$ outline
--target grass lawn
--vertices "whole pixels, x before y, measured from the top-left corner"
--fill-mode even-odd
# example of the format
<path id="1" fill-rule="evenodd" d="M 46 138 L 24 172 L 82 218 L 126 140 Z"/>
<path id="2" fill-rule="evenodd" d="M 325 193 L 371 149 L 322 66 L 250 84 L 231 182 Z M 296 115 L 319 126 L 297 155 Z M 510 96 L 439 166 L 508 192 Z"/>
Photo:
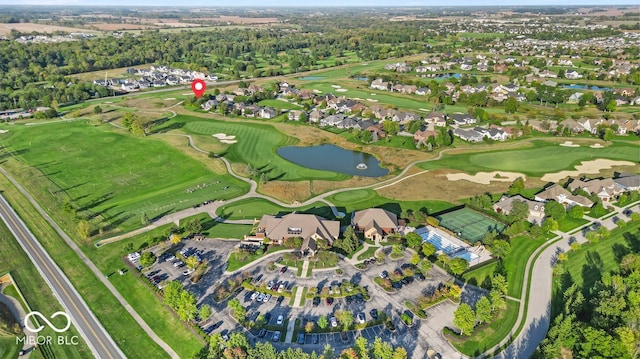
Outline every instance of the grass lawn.
<path id="1" fill-rule="evenodd" d="M 295 110 L 301 110 L 302 106 L 284 101 L 275 99 L 266 99 L 268 100 L 263 100 L 258 103 L 259 106 L 264 106 L 271 107 L 276 109 Z"/>
<path id="2" fill-rule="evenodd" d="M 639 147 L 628 143 L 616 142 L 606 148 L 594 149 L 587 146 L 573 147 L 564 147 L 545 141 L 532 141 L 532 147 L 524 149 L 498 151 L 494 150 L 480 153 L 451 154 L 445 154 L 441 160 L 421 164 L 417 166 L 424 169 L 445 168 L 457 169 L 472 173 L 481 171 L 496 170 L 521 172 L 528 175 L 538 176 L 571 168 L 582 161 L 603 158 L 615 160 L 636 161 Z"/>
<path id="3" fill-rule="evenodd" d="M 583 245 L 576 251 L 569 251 L 566 266 L 574 282 L 580 285 L 585 283 L 592 284 L 601 278 L 602 275 L 618 268 L 618 262 L 616 258 L 629 252 L 629 247 L 635 247 L 636 250 L 640 249 L 640 224 L 636 223 L 629 223 L 625 227 L 613 229 L 609 238 L 600 240 L 596 243 L 588 243 Z M 633 242 L 629 243 L 631 239 Z"/>
<path id="4" fill-rule="evenodd" d="M 257 253 L 251 254 L 247 254 L 244 259 L 238 257 L 237 253 L 231 253 L 227 261 L 227 266 L 226 271 L 232 272 L 260 258 L 269 253 L 290 249 L 282 246 L 272 246 L 263 254 L 258 255 Z"/>
<path id="5" fill-rule="evenodd" d="M 90 271 L 80 258 L 69 248 L 42 217 L 5 177 L 0 176 L 0 185 L 3 189 L 3 194 L 22 218 L 65 273 L 100 321 L 127 356 L 132 358 L 145 357 L 165 358 L 169 356 L 149 337 L 109 291 Z M 182 329 L 177 325 L 166 333 L 160 332 L 155 324 L 168 322 L 162 317 L 145 317 L 145 312 L 154 308 L 140 308 L 138 302 L 145 298 L 132 298 L 152 295 L 145 287 L 145 291 L 135 292 L 130 289 L 122 292 L 126 299 L 143 317 L 155 332 L 183 357 L 190 357 L 202 346 L 194 336 L 183 338 Z M 80 243 L 80 247 L 91 260 L 105 273 L 111 273 L 124 266 L 119 257 L 125 253 L 123 244 L 103 247 L 98 250 L 90 243 Z M 33 310 L 42 306 L 31 302 L 31 298 L 40 299 L 49 303 L 58 303 L 41 294 L 46 285 L 33 280 L 34 274 L 24 276 L 17 270 L 13 275 Z M 131 280 L 129 276 L 123 276 L 115 281 L 116 288 L 121 289 L 120 281 Z M 166 310 L 156 300 L 157 305 L 167 314 Z M 80 357 L 88 357 L 87 352 L 83 352 Z M 71 355 L 61 355 L 62 358 L 75 357 Z M 2 258 L 15 258 L 3 255 Z M 0 249 L 4 251 L 4 244 Z M 3 260 L 2 265 L 8 261 Z M 146 305 L 153 303 L 149 301 Z"/>
<path id="6" fill-rule="evenodd" d="M 504 266 L 508 284 L 508 295 L 515 298 L 521 298 L 526 262 L 534 251 L 543 244 L 545 243 L 545 239 L 532 239 L 524 236 L 520 236 L 511 239 L 511 251 L 505 258 L 502 263 L 494 262 L 465 273 L 463 277 L 465 281 L 471 284 L 489 288 L 491 276 L 499 269 L 498 266 Z"/>
<path id="7" fill-rule="evenodd" d="M 215 221 L 208 213 L 203 213 L 182 219 L 180 223 L 183 225 L 195 218 L 199 219 L 202 226 L 201 232 L 208 238 L 227 238 L 242 239 L 245 235 L 250 233 L 253 226 L 251 225 L 222 223 Z"/>
<path id="8" fill-rule="evenodd" d="M 0 268 L 0 273 L 10 272 L 23 294 L 31 309 L 42 312 L 49 318 L 54 312 L 64 310 L 62 306 L 57 300 L 48 286 L 28 257 L 6 227 L 4 222 L 0 221 Z M 57 358 L 84 358 L 93 356 L 83 339 L 79 336 L 79 345 L 75 346 L 57 345 L 49 345 L 44 351 L 52 353 Z M 0 337 L 0 358 L 17 358 L 17 354 L 22 345 L 15 346 L 15 337 Z M 15 287 L 11 286 L 5 290 L 4 294 L 20 299 Z M 40 335 L 53 336 L 55 341 L 59 335 L 47 327 Z M 80 335 L 76 329 L 72 326 L 64 336 Z M 42 358 L 42 351 L 35 352 L 35 358 Z M 53 322 L 60 327 L 64 322 L 57 322 L 54 318 Z"/>
<path id="9" fill-rule="evenodd" d="M 244 164 L 250 164 L 261 171 L 266 172 L 269 180 L 302 180 L 311 179 L 340 180 L 349 178 L 349 176 L 333 172 L 316 170 L 303 167 L 288 161 L 278 155 L 276 151 L 279 147 L 297 144 L 297 139 L 285 135 L 269 124 L 231 122 L 229 121 L 209 120 L 192 116 L 180 115 L 164 124 L 156 130 L 161 131 L 173 128 L 179 128 L 186 133 L 210 136 L 217 133 L 236 136 L 237 143 L 229 145 L 225 151 L 225 157 L 232 162 Z M 217 141 L 215 138 L 211 137 L 211 141 Z"/>
<path id="10" fill-rule="evenodd" d="M 317 202 L 307 206 L 295 208 L 286 208 L 278 205 L 265 199 L 257 198 L 249 198 L 230 203 L 218 210 L 218 215 L 226 219 L 259 219 L 265 214 L 269 214 L 273 215 L 290 213 L 294 211 L 301 213 L 306 213 L 315 214 L 327 218 L 334 218 L 331 210 L 324 202 Z"/>
<path id="11" fill-rule="evenodd" d="M 435 200 L 415 201 L 404 201 L 386 198 L 381 196 L 373 189 L 359 189 L 337 193 L 326 198 L 336 206 L 338 210 L 347 214 L 345 218 L 350 219 L 349 213 L 353 211 L 358 210 L 375 207 L 383 208 L 399 215 L 403 211 L 411 210 L 415 211 L 426 210 L 427 213 L 435 213 L 455 206 L 449 202 Z"/>
<path id="12" fill-rule="evenodd" d="M 490 323 L 482 325 L 476 328 L 472 335 L 467 337 L 449 339 L 454 347 L 464 354 L 471 356 L 475 356 L 480 354 L 497 344 L 507 335 L 517 320 L 519 305 L 516 301 L 507 300 L 507 309 Z"/>
<path id="13" fill-rule="evenodd" d="M 0 336 L 0 359 L 14 359 L 18 357 L 19 352 L 22 347 L 21 343 L 16 344 L 16 336 Z M 34 357 L 42 358 L 42 354 L 38 354 Z"/>
<path id="14" fill-rule="evenodd" d="M 106 224 L 105 233 L 116 227 L 122 230 L 129 230 L 139 226 L 143 213 L 151 218 L 192 206 L 205 200 L 235 197 L 247 191 L 249 185 L 228 175 L 215 174 L 204 164 L 182 153 L 164 142 L 150 138 L 140 138 L 116 132 L 106 125 L 96 127 L 83 121 L 68 123 L 57 123 L 39 126 L 12 126 L 8 136 L 4 134 L 3 142 L 20 163 L 31 166 L 30 174 L 22 168 L 6 168 L 23 181 L 34 181 L 41 189 L 32 193 L 41 199 L 42 195 L 49 194 L 56 199 L 51 205 L 60 208 L 65 201 L 71 201 L 78 210 L 100 216 Z M 204 187 L 190 192 L 186 191 L 204 183 Z"/>
<path id="15" fill-rule="evenodd" d="M 366 251 L 360 254 L 357 258 L 357 260 L 364 260 L 370 258 L 374 256 L 374 254 L 379 247 L 369 247 Z"/>
<path id="16" fill-rule="evenodd" d="M 588 222 L 586 219 L 575 219 L 568 217 L 570 216 L 566 216 L 560 220 L 558 220 L 558 229 L 563 232 L 568 232 Z"/>

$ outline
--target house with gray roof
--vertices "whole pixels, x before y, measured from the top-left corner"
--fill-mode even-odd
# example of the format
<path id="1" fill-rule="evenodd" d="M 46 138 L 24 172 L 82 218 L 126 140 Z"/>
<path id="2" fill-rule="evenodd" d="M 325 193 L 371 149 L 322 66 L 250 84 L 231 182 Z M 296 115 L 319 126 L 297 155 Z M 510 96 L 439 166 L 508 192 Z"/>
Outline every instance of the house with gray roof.
<path id="1" fill-rule="evenodd" d="M 551 200 L 553 200 L 565 205 L 565 206 L 570 207 L 577 205 L 588 208 L 592 207 L 594 203 L 589 199 L 585 197 L 578 195 L 574 195 L 561 186 L 557 184 L 553 184 L 542 191 L 536 194 L 534 200 L 541 202 L 545 202 Z"/>
<path id="2" fill-rule="evenodd" d="M 376 208 L 364 209 L 366 210 L 357 211 L 352 214 L 351 223 L 356 231 L 362 232 L 365 238 L 371 239 L 375 241 L 385 240 L 388 235 L 395 233 L 399 230 L 399 227 L 397 215 L 384 209 Z"/>

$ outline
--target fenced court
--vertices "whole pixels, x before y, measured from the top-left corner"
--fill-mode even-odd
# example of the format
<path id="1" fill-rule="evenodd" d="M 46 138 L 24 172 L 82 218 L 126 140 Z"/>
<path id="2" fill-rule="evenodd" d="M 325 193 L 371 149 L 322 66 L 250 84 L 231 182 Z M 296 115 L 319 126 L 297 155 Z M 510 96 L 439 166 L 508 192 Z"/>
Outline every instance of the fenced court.
<path id="1" fill-rule="evenodd" d="M 502 224 L 480 213 L 468 208 L 461 208 L 461 209 L 448 212 L 435 216 L 439 221 L 441 226 L 451 231 L 461 238 L 471 243 L 477 242 L 482 240 L 487 232 L 493 231 L 502 232 L 505 226 Z"/>

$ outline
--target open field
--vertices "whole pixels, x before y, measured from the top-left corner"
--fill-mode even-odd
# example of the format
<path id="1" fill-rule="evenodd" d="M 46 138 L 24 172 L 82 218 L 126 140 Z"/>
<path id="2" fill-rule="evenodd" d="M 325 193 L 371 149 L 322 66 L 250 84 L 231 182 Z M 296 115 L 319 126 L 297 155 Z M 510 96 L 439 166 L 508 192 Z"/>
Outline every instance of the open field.
<path id="1" fill-rule="evenodd" d="M 469 173 L 475 173 L 489 169 L 494 170 L 520 172 L 530 176 L 540 177 L 547 173 L 559 171 L 572 168 L 582 161 L 600 158 L 638 162 L 638 153 L 640 147 L 626 142 L 615 142 L 604 148 L 597 149 L 585 146 L 575 147 L 564 147 L 544 140 L 536 140 L 531 142 L 532 146 L 524 149 L 493 151 L 477 153 L 445 154 L 441 160 L 421 164 L 417 167 L 428 169 L 441 168 L 449 168 L 462 170 Z"/>
<path id="2" fill-rule="evenodd" d="M 0 35 L 5 35 L 9 34 L 12 29 L 14 29 L 20 32 L 29 33 L 33 32 L 46 33 L 51 33 L 59 31 L 71 33 L 72 32 L 79 32 L 90 33 L 95 31 L 81 28 L 66 27 L 62 26 L 46 25 L 42 24 L 25 22 L 26 23 L 0 23 Z"/>
<path id="3" fill-rule="evenodd" d="M 250 198 L 231 203 L 227 206 L 222 207 L 217 214 L 226 219 L 260 219 L 265 214 L 269 214 L 273 215 L 290 213 L 294 211 L 298 213 L 306 213 L 315 214 L 327 218 L 334 218 L 330 209 L 326 204 L 319 202 L 306 206 L 297 208 L 285 208 L 264 199 L 256 198 Z"/>
<path id="4" fill-rule="evenodd" d="M 217 175 L 208 170 L 205 165 L 177 151 L 164 142 L 147 138 L 139 138 L 114 132 L 110 126 L 94 127 L 83 121 L 68 123 L 56 123 L 44 126 L 13 126 L 9 136 L 3 142 L 20 162 L 29 166 L 38 177 L 30 179 L 40 182 L 40 186 L 60 198 L 61 202 L 70 201 L 80 213 L 85 211 L 101 218 L 108 224 L 104 232 L 118 228 L 125 230 L 139 226 L 143 213 L 151 218 L 189 207 L 207 200 L 233 198 L 245 192 L 249 185 L 227 175 Z M 25 171 L 20 171 L 20 175 L 25 175 Z"/>
<path id="5" fill-rule="evenodd" d="M 213 121 L 191 116 L 180 115 L 164 124 L 156 131 L 162 131 L 166 128 L 180 128 L 185 132 L 190 134 L 209 135 L 220 133 L 236 136 L 237 143 L 228 146 L 224 155 L 229 161 L 245 165 L 250 164 L 261 171 L 266 173 L 269 180 L 279 179 L 284 180 L 325 179 L 337 180 L 349 178 L 348 176 L 332 172 L 309 169 L 285 160 L 276 153 L 277 148 L 288 145 L 293 145 L 297 143 L 297 139 L 285 135 L 277 130 L 273 126 L 260 124 L 223 121 Z M 212 136 L 210 141 L 217 141 Z"/>
<path id="6" fill-rule="evenodd" d="M 297 110 L 301 110 L 302 106 L 284 101 L 279 100 L 267 99 L 268 100 L 263 100 L 258 103 L 259 106 L 265 106 L 272 107 L 276 109 Z"/>
<path id="7" fill-rule="evenodd" d="M 144 65 L 139 65 L 105 70 L 86 72 L 78 73 L 69 76 L 71 77 L 86 81 L 91 81 L 100 79 L 104 80 L 106 74 L 110 78 L 123 78 L 132 77 L 132 75 L 127 74 L 126 71 L 129 68 L 141 69 L 142 68 L 150 68 L 151 64 Z M 105 101 L 109 101 L 109 100 L 105 98 Z M 111 101 L 115 100 L 112 97 Z"/>
<path id="8" fill-rule="evenodd" d="M 147 24 L 141 24 L 119 23 L 92 23 L 88 25 L 97 30 L 102 31 L 130 30 L 156 29 L 158 26 Z"/>
<path id="9" fill-rule="evenodd" d="M 168 356 L 139 326 L 135 321 L 103 284 L 93 275 L 81 259 L 67 246 L 53 229 L 26 199 L 4 176 L 0 176 L 0 186 L 3 190 L 3 195 L 37 237 L 45 248 L 65 273 L 100 321 L 126 355 L 133 358 L 144 357 L 167 358 Z M 44 282 L 39 282 L 33 279 L 37 276 L 32 273 L 23 276 L 20 271 L 12 274 L 27 298 L 31 308 L 50 308 L 43 306 L 58 302 L 42 295 L 42 288 L 48 288 Z M 193 342 L 172 342 L 176 329 L 174 329 L 170 337 L 162 337 L 171 347 L 184 357 L 190 357 L 197 345 L 183 351 L 183 347 L 193 345 Z M 104 256 L 90 243 L 80 243 L 81 247 L 94 262 L 98 259 L 105 260 L 112 259 Z M 34 195 L 38 194 L 39 188 L 27 182 L 22 184 Z M 90 355 L 84 352 L 78 357 L 85 358 Z M 5 247 L 4 243 L 0 248 L 0 253 Z M 47 209 L 47 202 L 45 197 L 44 206 Z M 121 264 L 113 270 L 123 268 Z M 14 258 L 8 255 L 2 258 Z M 66 358 L 69 356 L 63 355 L 59 358 Z M 62 308 L 56 307 L 52 312 Z M 9 263 L 3 260 L 0 264 Z M 60 210 L 53 206 L 53 210 Z M 148 322 L 154 330 L 152 323 Z"/>
<path id="10" fill-rule="evenodd" d="M 260 24 L 277 23 L 281 21 L 277 18 L 269 17 L 246 17 L 227 15 L 221 15 L 217 17 L 203 18 L 194 18 L 190 20 L 197 21 L 202 21 L 221 22 L 237 24 Z"/>
<path id="11" fill-rule="evenodd" d="M 0 273 L 10 272 L 19 287 L 32 310 L 40 311 L 48 317 L 55 312 L 63 309 L 35 267 L 2 221 L 0 221 L 0 267 Z M 92 355 L 82 337 L 80 337 L 78 346 L 56 345 L 51 345 L 36 353 L 31 358 L 43 358 L 43 352 L 51 353 L 58 358 L 85 358 Z M 15 346 L 15 338 L 11 336 L 10 341 L 6 341 L 4 337 L 0 337 L 0 358 L 16 359 L 19 348 Z M 57 333 L 48 328 L 40 335 L 49 335 L 57 337 Z M 75 327 L 71 327 L 66 336 L 79 335 Z M 17 294 L 15 290 L 6 290 L 6 295 Z M 53 320 L 56 325 L 62 324 Z"/>

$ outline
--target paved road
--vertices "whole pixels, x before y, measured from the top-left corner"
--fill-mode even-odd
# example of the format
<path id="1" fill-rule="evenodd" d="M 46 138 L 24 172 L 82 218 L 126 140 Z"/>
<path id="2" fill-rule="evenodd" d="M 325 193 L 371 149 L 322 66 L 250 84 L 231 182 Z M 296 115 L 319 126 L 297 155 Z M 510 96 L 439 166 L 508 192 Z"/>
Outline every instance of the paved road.
<path id="1" fill-rule="evenodd" d="M 552 292 L 552 277 L 553 267 L 558 253 L 570 251 L 570 245 L 574 240 L 581 244 L 587 242 L 582 229 L 592 227 L 594 222 L 589 222 L 576 232 L 572 234 L 561 233 L 560 237 L 551 245 L 543 250 L 533 265 L 533 271 L 530 280 L 530 289 L 528 301 L 528 308 L 523 329 L 505 350 L 497 355 L 496 358 L 509 359 L 527 358 L 531 356 L 540 343 L 546 336 L 550 322 L 550 316 Z M 616 214 L 608 219 L 595 221 L 610 229 L 615 228 L 614 217 L 619 217 L 628 220 L 626 216 L 622 214 L 623 208 L 615 208 Z M 626 208 L 640 213 L 640 205 L 636 204 Z M 524 282 L 522 299 L 528 285 Z M 512 333 L 519 326 L 519 320 L 514 327 Z M 503 345 L 508 338 L 499 344 Z M 494 347 L 488 352 L 493 352 Z"/>
<path id="2" fill-rule="evenodd" d="M 0 216 L 34 264 L 64 308 L 66 313 L 70 315 L 73 323 L 85 340 L 96 358 L 124 358 L 125 356 L 91 311 L 80 295 L 72 285 L 66 276 L 44 249 L 39 242 L 10 206 L 4 197 L 0 196 Z M 54 313 L 42 313 L 46 316 Z"/>

